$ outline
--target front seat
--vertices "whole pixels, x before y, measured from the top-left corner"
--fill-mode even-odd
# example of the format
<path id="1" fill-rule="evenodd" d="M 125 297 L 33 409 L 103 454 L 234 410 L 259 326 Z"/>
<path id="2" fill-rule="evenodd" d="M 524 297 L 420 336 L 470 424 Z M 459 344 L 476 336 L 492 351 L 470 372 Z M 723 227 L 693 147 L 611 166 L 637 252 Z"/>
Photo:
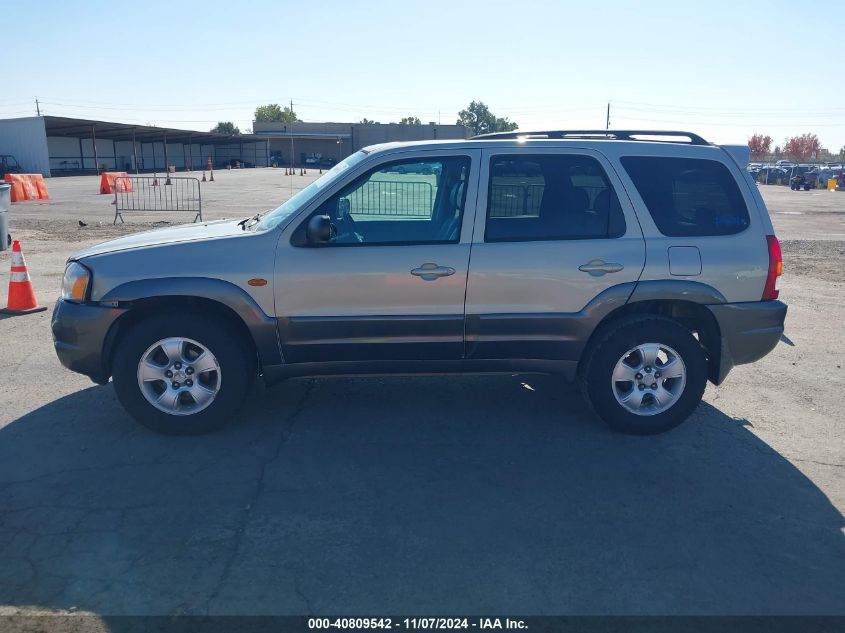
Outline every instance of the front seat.
<path id="1" fill-rule="evenodd" d="M 454 241 L 458 239 L 459 231 L 459 225 L 462 214 L 462 206 L 464 199 L 464 190 L 465 182 L 462 180 L 453 185 L 448 198 L 450 206 L 454 211 L 452 215 L 445 220 L 438 230 L 435 239 L 439 241 Z"/>

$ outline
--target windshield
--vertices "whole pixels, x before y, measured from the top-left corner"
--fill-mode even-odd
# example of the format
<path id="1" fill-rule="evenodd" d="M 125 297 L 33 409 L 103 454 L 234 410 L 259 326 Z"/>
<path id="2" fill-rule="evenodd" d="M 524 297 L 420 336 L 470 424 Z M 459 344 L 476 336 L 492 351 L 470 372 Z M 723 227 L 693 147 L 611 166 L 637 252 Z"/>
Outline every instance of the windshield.
<path id="1" fill-rule="evenodd" d="M 350 168 L 358 164 L 367 156 L 368 152 L 360 150 L 337 164 L 319 178 L 293 196 L 277 208 L 263 216 L 255 226 L 256 230 L 262 231 L 274 228 L 298 210 L 328 185 L 335 181 Z"/>

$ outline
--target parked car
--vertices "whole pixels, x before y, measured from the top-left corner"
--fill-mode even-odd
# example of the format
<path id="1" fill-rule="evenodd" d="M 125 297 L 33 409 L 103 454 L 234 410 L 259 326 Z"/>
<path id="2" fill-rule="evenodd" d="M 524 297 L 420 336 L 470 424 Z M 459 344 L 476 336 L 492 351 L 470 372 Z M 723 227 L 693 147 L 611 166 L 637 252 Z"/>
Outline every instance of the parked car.
<path id="1" fill-rule="evenodd" d="M 420 162 L 416 163 L 402 163 L 390 168 L 388 171 L 389 173 L 410 174 L 432 175 L 438 173 L 439 173 L 439 166 L 430 164 L 427 162 Z"/>
<path id="2" fill-rule="evenodd" d="M 758 171 L 756 175 L 756 182 L 763 184 L 784 184 L 790 179 L 790 172 L 782 168 L 778 167 L 767 166 Z"/>
<path id="3" fill-rule="evenodd" d="M 819 188 L 826 188 L 828 179 L 835 177 L 834 176 L 834 171 L 827 167 L 815 166 L 807 175 L 811 177 L 813 181 L 813 186 Z"/>
<path id="4" fill-rule="evenodd" d="M 798 173 L 790 179 L 790 189 L 797 191 L 803 189 L 804 191 L 808 191 L 812 188 L 816 188 L 817 178 L 817 173 L 808 171 L 803 173 Z"/>
<path id="5" fill-rule="evenodd" d="M 23 170 L 13 155 L 0 155 L 0 180 L 7 174 L 23 173 Z"/>
<path id="6" fill-rule="evenodd" d="M 111 378 L 120 401 L 137 420 L 156 431 L 172 434 L 202 434 L 233 419 L 258 375 L 268 384 L 288 377 L 332 374 L 540 372 L 578 383 L 592 409 L 615 430 L 635 434 L 656 434 L 681 424 L 700 402 L 707 380 L 720 385 L 735 365 L 754 362 L 772 350 L 781 338 L 787 306 L 777 299 L 782 257 L 765 204 L 745 174 L 748 147 L 712 145 L 694 134 L 663 132 L 678 142 L 648 140 L 631 132 L 500 133 L 467 140 L 386 144 L 360 150 L 271 212 L 239 220 L 187 225 L 124 237 L 79 251 L 69 259 L 51 324 L 57 354 L 63 365 L 104 384 Z M 404 165 L 428 166 L 436 181 L 386 182 L 383 174 Z"/>
<path id="7" fill-rule="evenodd" d="M 224 168 L 228 167 L 235 168 L 250 168 L 255 167 L 253 163 L 246 161 L 242 161 L 239 159 L 232 158 L 232 159 L 227 160 L 222 163 Z"/>

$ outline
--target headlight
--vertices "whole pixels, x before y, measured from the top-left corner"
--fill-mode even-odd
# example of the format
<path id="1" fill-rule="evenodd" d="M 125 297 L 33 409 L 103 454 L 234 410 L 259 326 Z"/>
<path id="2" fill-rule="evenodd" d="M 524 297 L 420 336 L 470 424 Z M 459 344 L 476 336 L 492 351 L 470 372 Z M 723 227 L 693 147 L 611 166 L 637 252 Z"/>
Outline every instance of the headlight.
<path id="1" fill-rule="evenodd" d="M 85 267 L 77 262 L 69 262 L 66 267 L 63 278 L 61 295 L 62 299 L 81 302 L 86 299 L 91 277 L 90 271 Z"/>

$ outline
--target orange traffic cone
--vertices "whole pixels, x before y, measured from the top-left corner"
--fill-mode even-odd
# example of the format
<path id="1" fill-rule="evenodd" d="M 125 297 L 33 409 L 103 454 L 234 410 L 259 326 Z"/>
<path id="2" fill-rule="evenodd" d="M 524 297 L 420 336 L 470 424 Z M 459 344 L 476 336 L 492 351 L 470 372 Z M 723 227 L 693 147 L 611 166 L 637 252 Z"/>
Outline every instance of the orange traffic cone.
<path id="1" fill-rule="evenodd" d="M 11 263 L 11 275 L 9 285 L 7 307 L 1 312 L 12 314 L 26 314 L 46 310 L 46 306 L 38 306 L 33 286 L 28 273 L 25 261 L 19 241 L 15 240 L 13 244 Z"/>
<path id="2" fill-rule="evenodd" d="M 202 178 L 202 182 L 206 182 L 207 181 L 205 171 L 203 170 Z"/>

